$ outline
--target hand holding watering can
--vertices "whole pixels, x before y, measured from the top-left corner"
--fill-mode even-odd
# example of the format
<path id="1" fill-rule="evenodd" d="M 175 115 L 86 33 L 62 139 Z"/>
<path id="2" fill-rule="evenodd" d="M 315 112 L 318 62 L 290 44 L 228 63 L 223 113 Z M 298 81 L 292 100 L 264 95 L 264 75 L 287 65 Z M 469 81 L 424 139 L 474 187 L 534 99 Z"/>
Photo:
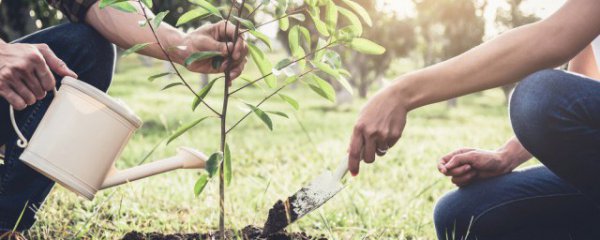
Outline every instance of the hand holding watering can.
<path id="1" fill-rule="evenodd" d="M 94 197 L 95 193 L 99 190 L 165 172 L 181 168 L 204 168 L 207 157 L 197 150 L 185 147 L 179 148 L 178 154 L 172 157 L 124 170 L 115 169 L 114 164 L 132 135 L 142 124 L 142 120 L 125 105 L 113 99 L 105 93 L 82 81 L 69 77 L 64 77 L 60 91 L 55 90 L 54 99 L 29 142 L 21 133 L 14 118 L 14 108 L 10 107 L 11 122 L 19 138 L 17 145 L 25 149 L 20 158 L 24 163 L 70 190 L 90 200 Z"/>

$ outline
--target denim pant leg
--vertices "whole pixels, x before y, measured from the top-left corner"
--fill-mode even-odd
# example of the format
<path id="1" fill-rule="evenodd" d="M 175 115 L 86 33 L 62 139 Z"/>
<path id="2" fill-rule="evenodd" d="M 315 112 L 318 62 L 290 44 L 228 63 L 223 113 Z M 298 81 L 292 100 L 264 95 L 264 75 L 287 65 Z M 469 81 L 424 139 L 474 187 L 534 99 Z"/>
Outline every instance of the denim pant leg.
<path id="1" fill-rule="evenodd" d="M 4 99 L 0 99 L 0 144 L 6 144 L 6 157 L 5 164 L 0 167 L 0 229 L 11 229 L 17 224 L 17 220 L 22 210 L 25 209 L 24 215 L 18 225 L 18 230 L 25 230 L 31 227 L 35 220 L 35 213 L 42 204 L 53 185 L 52 181 L 28 167 L 18 159 L 23 150 L 16 146 L 17 137 L 8 120 L 8 104 Z M 111 82 L 114 69 L 115 55 L 115 47 L 88 25 L 82 24 L 73 24 L 69 23 L 49 28 L 30 35 L 16 41 L 20 43 L 43 43 L 48 45 L 58 57 L 64 61 L 68 66 L 78 74 L 80 80 L 84 81 L 103 91 L 107 90 Z M 16 112 L 17 124 L 27 138 L 31 137 L 49 106 L 53 96 L 49 94 L 46 98 L 20 112 Z M 62 77 L 55 75 L 58 88 Z"/>
<path id="2" fill-rule="evenodd" d="M 595 207 L 591 200 L 543 166 L 540 166 L 477 182 L 450 192 L 440 199 L 436 205 L 434 212 L 434 220 L 438 238 L 442 240 L 460 240 L 464 239 L 495 240 L 541 240 L 564 239 L 600 239 L 600 212 Z"/>
<path id="3" fill-rule="evenodd" d="M 600 207 L 600 82 L 579 75 L 557 70 L 543 70 L 529 76 L 520 83 L 513 94 L 510 109 L 511 121 L 516 135 L 525 148 L 557 175 L 589 197 Z"/>

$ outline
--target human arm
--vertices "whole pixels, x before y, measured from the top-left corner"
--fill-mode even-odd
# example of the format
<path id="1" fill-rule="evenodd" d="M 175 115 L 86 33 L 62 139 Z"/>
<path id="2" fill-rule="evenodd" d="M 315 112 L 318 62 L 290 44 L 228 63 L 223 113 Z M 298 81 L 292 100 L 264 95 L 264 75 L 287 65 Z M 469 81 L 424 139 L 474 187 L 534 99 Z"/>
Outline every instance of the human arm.
<path id="1" fill-rule="evenodd" d="M 62 76 L 66 76 L 77 77 L 76 73 L 69 69 L 63 61 L 56 56 L 46 44 L 35 44 L 7 43 L 0 39 L 0 96 L 16 109 L 21 110 L 46 96 L 46 92 L 54 89 L 55 80 L 51 70 Z"/>
<path id="2" fill-rule="evenodd" d="M 579 54 L 569 61 L 568 68 L 569 71 L 577 73 L 596 79 L 600 79 L 600 73 L 599 73 L 596 61 L 593 50 L 591 45 L 586 46 Z"/>
<path id="3" fill-rule="evenodd" d="M 349 169 L 354 175 L 358 173 L 361 157 L 367 163 L 373 163 L 376 154 L 382 155 L 386 152 L 377 150 L 386 150 L 397 142 L 403 132 L 408 112 L 416 108 L 466 94 L 515 82 L 538 70 L 556 67 L 572 58 L 600 34 L 600 13 L 600 2 L 593 0 L 570 0 L 557 12 L 545 20 L 508 31 L 498 37 L 449 60 L 415 72 L 402 76 L 390 86 L 382 90 L 367 103 L 360 114 L 354 128 L 349 149 Z"/>
<path id="4" fill-rule="evenodd" d="M 460 187 L 470 184 L 474 181 L 499 176 L 510 172 L 523 163 L 532 158 L 532 156 L 522 145 L 515 136 L 509 140 L 501 148 L 491 151 L 468 148 L 461 148 L 441 158 L 438 164 L 438 170 L 443 174 L 450 177 L 453 183 Z"/>
<path id="5" fill-rule="evenodd" d="M 233 48 L 232 42 L 234 38 L 235 26 L 223 21 L 215 24 L 207 24 L 187 34 L 163 22 L 155 31 L 158 38 L 171 59 L 175 62 L 183 65 L 186 58 L 194 52 L 207 51 L 214 51 L 219 52 L 224 56 L 228 56 L 228 50 L 232 50 L 234 60 L 232 70 L 232 77 L 234 78 L 240 75 L 245 63 L 245 57 L 247 53 L 246 45 L 243 39 Z M 129 2 L 137 9 L 137 13 L 128 13 L 109 7 L 100 9 L 98 2 L 91 6 L 85 16 L 85 22 L 93 27 L 108 40 L 125 49 L 129 48 L 136 44 L 145 43 L 154 43 L 138 52 L 158 59 L 169 60 L 157 43 L 154 35 L 149 26 L 139 27 L 139 21 L 145 21 L 144 13 L 150 18 L 155 17 L 151 11 L 136 1 Z M 210 58 L 202 61 L 198 61 L 187 67 L 191 71 L 203 73 L 210 73 L 223 72 L 229 63 L 225 61 L 219 69 L 213 69 Z"/>

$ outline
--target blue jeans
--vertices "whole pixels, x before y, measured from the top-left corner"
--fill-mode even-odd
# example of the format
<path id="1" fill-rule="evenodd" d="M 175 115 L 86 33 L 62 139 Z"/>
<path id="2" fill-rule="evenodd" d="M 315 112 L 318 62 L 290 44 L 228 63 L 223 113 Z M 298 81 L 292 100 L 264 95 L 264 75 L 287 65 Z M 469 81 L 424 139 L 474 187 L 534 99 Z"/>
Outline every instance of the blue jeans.
<path id="1" fill-rule="evenodd" d="M 557 70 L 542 70 L 527 77 L 519 84 L 512 95 L 509 109 L 511 122 L 516 135 L 525 148 L 545 165 L 535 167 L 474 183 L 448 193 L 439 200 L 434 211 L 435 225 L 439 239 L 508 239 L 512 240 L 525 239 L 600 239 L 600 83 L 579 75 Z"/>
<path id="2" fill-rule="evenodd" d="M 41 206 L 54 184 L 51 180 L 33 170 L 20 161 L 19 157 L 23 150 L 16 145 L 17 137 L 10 123 L 8 104 L 5 99 L 0 98 L 0 145 L 6 145 L 6 158 L 4 164 L 0 166 L 0 230 L 12 229 L 17 224 L 17 220 L 22 210 L 25 209 L 24 215 L 16 228 L 21 231 L 30 228 L 35 221 L 35 213 Z M 60 59 L 64 61 L 68 67 L 77 73 L 80 79 L 103 91 L 107 90 L 111 82 L 114 69 L 115 57 L 115 47 L 91 27 L 84 24 L 64 24 L 40 31 L 15 41 L 19 43 L 43 43 L 48 45 Z M 17 124 L 26 137 L 30 138 L 37 127 L 52 100 L 53 96 L 50 92 L 47 97 L 22 111 L 16 113 Z M 54 74 L 59 88 L 62 77 Z"/>

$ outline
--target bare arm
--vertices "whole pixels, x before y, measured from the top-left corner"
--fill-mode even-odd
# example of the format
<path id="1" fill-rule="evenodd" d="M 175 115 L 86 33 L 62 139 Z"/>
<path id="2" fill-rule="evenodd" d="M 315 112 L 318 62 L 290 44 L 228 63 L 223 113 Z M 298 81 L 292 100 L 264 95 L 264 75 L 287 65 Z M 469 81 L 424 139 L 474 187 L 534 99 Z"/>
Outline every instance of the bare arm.
<path id="1" fill-rule="evenodd" d="M 595 57 L 593 51 L 592 47 L 593 46 L 589 45 L 584 49 L 574 58 L 569 61 L 569 65 L 568 70 L 577 73 L 588 76 L 588 77 L 596 79 L 600 79 L 600 73 L 599 73 Z"/>
<path id="2" fill-rule="evenodd" d="M 357 175 L 362 152 L 363 160 L 368 163 L 375 161 L 375 154 L 383 155 L 387 149 L 395 144 L 401 135 L 405 125 L 407 112 L 415 108 L 466 94 L 515 82 L 538 70 L 555 67 L 564 63 L 575 56 L 600 34 L 600 2 L 595 0 L 569 0 L 557 13 L 542 21 L 514 29 L 459 56 L 427 68 L 403 76 L 391 86 L 379 92 L 363 109 L 355 126 L 349 149 L 349 170 Z"/>
<path id="3" fill-rule="evenodd" d="M 238 45 L 233 48 L 232 41 L 234 37 L 235 26 L 230 23 L 220 22 L 216 24 L 207 24 L 198 29 L 187 34 L 163 22 L 156 31 L 158 38 L 173 61 L 177 63 L 182 64 L 189 55 L 195 52 L 204 51 L 214 51 L 221 52 L 223 56 L 228 55 L 228 49 L 233 49 L 234 66 L 232 72 L 233 79 L 240 75 L 245 63 L 245 57 L 247 53 L 246 45 L 244 41 L 238 41 Z M 85 22 L 89 24 L 110 41 L 123 48 L 128 48 L 136 44 L 145 43 L 155 43 L 156 41 L 152 32 L 148 26 L 144 27 L 139 26 L 139 21 L 146 21 L 143 15 L 144 11 L 150 18 L 154 16 L 150 9 L 140 6 L 139 2 L 131 1 L 132 5 L 136 7 L 138 13 L 126 13 L 110 7 L 99 9 L 98 2 L 89 9 L 86 15 Z M 189 70 L 204 73 L 214 73 L 223 71 L 228 63 L 226 62 L 222 65 L 220 69 L 213 69 L 209 60 L 203 60 L 195 63 L 188 67 Z M 152 44 L 140 51 L 140 53 L 156 58 L 165 60 L 167 59 L 165 55 L 157 44 Z"/>

